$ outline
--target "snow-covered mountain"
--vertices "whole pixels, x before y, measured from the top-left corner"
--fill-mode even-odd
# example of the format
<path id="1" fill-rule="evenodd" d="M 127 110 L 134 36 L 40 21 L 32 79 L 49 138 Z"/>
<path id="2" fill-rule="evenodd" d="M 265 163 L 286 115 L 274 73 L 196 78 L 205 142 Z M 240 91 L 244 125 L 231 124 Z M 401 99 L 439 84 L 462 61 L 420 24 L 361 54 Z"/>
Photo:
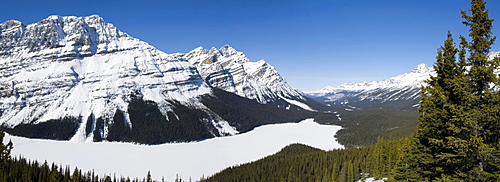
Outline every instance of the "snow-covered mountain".
<path id="1" fill-rule="evenodd" d="M 307 110 L 315 110 L 306 104 L 309 101 L 296 90 L 289 85 L 282 76 L 281 77 L 274 67 L 270 65 L 263 60 L 256 62 L 250 62 L 243 52 L 240 52 L 227 45 L 219 49 L 213 48 L 207 50 L 202 47 L 197 48 L 188 53 L 183 55 L 184 58 L 197 67 L 198 71 L 206 82 L 211 86 L 251 99 L 255 100 L 262 104 L 277 105 L 275 106 L 288 108 L 292 107 Z"/>
<path id="2" fill-rule="evenodd" d="M 500 57 L 500 51 L 496 52 L 492 52 L 488 54 L 488 58 L 490 59 L 493 59 L 497 57 Z"/>
<path id="3" fill-rule="evenodd" d="M 243 54 L 227 46 L 220 49 L 207 51 L 199 48 L 188 53 L 167 54 L 144 42 L 130 36 L 96 15 L 85 17 L 68 16 L 64 17 L 55 15 L 33 24 L 27 25 L 15 20 L 8 21 L 0 25 L 0 125 L 12 133 L 29 137 L 58 139 L 80 141 L 96 141 L 107 140 L 130 141 L 142 143 L 161 143 L 171 141 L 192 141 L 217 136 L 233 135 L 239 133 L 238 128 L 245 121 L 229 121 L 207 106 L 207 98 L 218 98 L 212 87 L 220 88 L 263 103 L 270 102 L 277 98 L 290 99 L 289 103 L 301 106 L 302 102 L 291 99 L 304 99 L 299 93 L 289 87 L 281 76 L 271 66 L 264 62 L 250 63 Z M 146 133 L 149 139 L 139 140 L 130 138 Z M 209 64 L 204 60 L 209 57 L 213 63 Z M 218 74 L 227 75 L 219 79 Z M 216 92 L 220 94 L 230 94 L 223 92 Z"/>
<path id="4" fill-rule="evenodd" d="M 317 91 L 303 92 L 310 97 L 329 104 L 332 106 L 337 106 L 342 107 L 348 110 L 355 109 L 360 109 L 384 107 L 388 107 L 398 109 L 408 109 L 415 106 L 418 102 L 420 97 L 420 88 L 424 80 L 435 74 L 434 69 L 423 64 L 421 64 L 413 68 L 411 72 L 396 76 L 382 81 L 362 82 L 351 82 L 343 84 L 337 87 L 326 87 Z"/>
<path id="5" fill-rule="evenodd" d="M 420 89 L 425 80 L 429 79 L 431 75 L 435 76 L 435 72 L 433 67 L 426 66 L 425 64 L 419 64 L 409 72 L 382 81 L 360 82 L 351 82 L 343 84 L 337 87 L 333 87 L 329 86 L 317 91 L 308 91 L 304 92 L 305 95 L 318 101 L 326 103 L 333 107 L 339 107 L 348 110 L 360 109 L 379 108 L 385 108 L 405 110 L 410 109 L 416 109 L 420 99 Z M 500 51 L 491 53 L 487 55 L 490 60 L 500 56 Z"/>

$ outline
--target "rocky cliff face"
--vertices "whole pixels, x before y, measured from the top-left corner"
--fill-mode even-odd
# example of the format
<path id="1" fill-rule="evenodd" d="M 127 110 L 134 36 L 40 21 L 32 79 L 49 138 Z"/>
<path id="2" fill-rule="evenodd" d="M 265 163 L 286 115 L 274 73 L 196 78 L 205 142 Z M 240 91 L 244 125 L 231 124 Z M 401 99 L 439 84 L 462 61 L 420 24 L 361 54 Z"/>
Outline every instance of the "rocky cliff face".
<path id="1" fill-rule="evenodd" d="M 275 68 L 267 63 L 263 60 L 256 62 L 250 62 L 248 58 L 243 53 L 238 51 L 231 47 L 226 45 L 219 49 L 213 48 L 209 50 L 199 47 L 188 53 L 182 56 L 196 67 L 203 78 L 209 85 L 247 98 L 255 100 L 260 103 L 278 106 L 287 108 L 294 107 L 298 109 L 315 110 L 307 105 L 307 99 L 289 85 L 287 83 L 283 77 L 279 75 Z"/>

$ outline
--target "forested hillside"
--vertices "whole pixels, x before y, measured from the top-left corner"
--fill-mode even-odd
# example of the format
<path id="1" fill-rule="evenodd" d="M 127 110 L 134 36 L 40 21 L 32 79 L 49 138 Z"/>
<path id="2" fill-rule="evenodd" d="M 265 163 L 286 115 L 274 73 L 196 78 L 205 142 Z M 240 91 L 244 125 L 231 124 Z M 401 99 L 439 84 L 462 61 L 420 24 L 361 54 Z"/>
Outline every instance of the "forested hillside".
<path id="1" fill-rule="evenodd" d="M 286 147 L 276 154 L 266 157 L 258 161 L 228 168 L 209 178 L 201 181 L 213 182 L 234 181 L 263 181 L 287 181 L 291 182 L 312 181 L 336 181 L 341 182 L 350 181 L 354 181 L 371 176 L 378 178 L 389 176 L 397 163 L 401 151 L 397 149 L 402 147 L 403 145 L 407 145 L 408 139 L 393 139 L 389 137 L 387 139 L 383 138 L 379 138 L 377 144 L 356 148 L 355 147 L 344 149 L 329 151 L 324 151 L 300 144 L 294 144 Z"/>
<path id="2" fill-rule="evenodd" d="M 339 143 L 343 144 L 346 147 L 360 147 L 376 143 L 378 137 L 396 136 L 403 137 L 409 137 L 411 133 L 413 133 L 418 122 L 418 111 L 401 111 L 381 108 L 383 109 L 355 110 L 357 111 L 339 111 L 340 115 L 342 118 L 340 123 L 336 123 L 342 125 L 343 129 L 337 132 L 335 136 Z M 316 122 L 321 122 L 322 117 L 317 117 L 314 119 L 320 119 Z"/>

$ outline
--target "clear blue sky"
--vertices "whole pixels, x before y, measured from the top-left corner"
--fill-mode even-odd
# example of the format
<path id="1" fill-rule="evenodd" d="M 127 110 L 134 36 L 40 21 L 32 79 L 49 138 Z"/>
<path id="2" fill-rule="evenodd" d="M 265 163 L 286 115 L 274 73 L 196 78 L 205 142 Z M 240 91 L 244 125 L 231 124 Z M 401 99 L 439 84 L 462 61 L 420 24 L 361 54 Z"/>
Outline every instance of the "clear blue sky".
<path id="1" fill-rule="evenodd" d="M 290 0 L 284 1 L 254 0 L 163 0 L 122 0 L 118 1 L 98 0 L 73 1 L 63 0 L 0 0 L 0 23 L 14 18 L 26 24 L 35 23 L 51 15 L 65 15 L 84 16 L 98 14 L 121 30 L 154 46 L 167 53 L 187 52 L 199 46 L 219 48 L 227 44 L 246 54 L 251 61 L 265 60 L 276 68 L 292 86 L 301 90 L 315 90 L 328 86 L 334 86 L 351 81 L 364 81 L 381 80 L 407 72 L 420 63 L 432 64 L 435 60 L 436 50 L 445 40 L 447 31 L 451 30 L 455 38 L 460 34 L 467 35 L 469 30 L 463 24 L 459 9 L 469 10 L 470 0 L 320 0 L 302 1 Z M 491 18 L 498 19 L 494 23 L 494 35 L 500 35 L 500 0 L 487 0 Z M 500 45 L 495 45 L 491 51 L 500 51 Z"/>

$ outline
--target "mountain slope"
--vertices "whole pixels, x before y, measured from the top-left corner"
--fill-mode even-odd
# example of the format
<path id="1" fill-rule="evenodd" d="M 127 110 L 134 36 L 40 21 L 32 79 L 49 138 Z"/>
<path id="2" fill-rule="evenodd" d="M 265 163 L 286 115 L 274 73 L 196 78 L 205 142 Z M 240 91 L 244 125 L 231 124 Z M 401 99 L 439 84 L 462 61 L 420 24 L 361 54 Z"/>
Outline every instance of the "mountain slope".
<path id="1" fill-rule="evenodd" d="M 219 49 L 213 48 L 209 50 L 199 47 L 181 56 L 197 67 L 200 74 L 208 85 L 254 100 L 262 104 L 271 105 L 289 109 L 310 110 L 310 111 L 322 109 L 322 106 L 315 104 L 314 101 L 307 99 L 299 92 L 290 86 L 280 74 L 276 71 L 274 67 L 270 65 L 263 60 L 256 62 L 250 62 L 248 58 L 242 53 L 227 45 Z"/>
<path id="2" fill-rule="evenodd" d="M 239 133 L 235 126 L 231 126 L 227 120 L 202 103 L 206 98 L 232 94 L 227 92 L 215 92 L 199 73 L 197 68 L 186 59 L 184 54 L 167 54 L 146 43 L 132 37 L 121 31 L 97 15 L 87 17 L 61 16 L 51 16 L 39 22 L 26 26 L 20 22 L 13 20 L 0 24 L 0 109 L 0 125 L 11 133 L 27 137 L 79 141 L 124 141 L 153 144 L 177 141 L 193 141 L 218 136 L 233 135 Z M 241 112 L 227 108 L 224 112 Z M 300 121 L 302 116 L 286 122 Z M 246 119 L 231 123 L 246 123 Z M 269 119 L 268 123 L 282 122 Z M 238 97 L 239 101 L 246 99 Z"/>

